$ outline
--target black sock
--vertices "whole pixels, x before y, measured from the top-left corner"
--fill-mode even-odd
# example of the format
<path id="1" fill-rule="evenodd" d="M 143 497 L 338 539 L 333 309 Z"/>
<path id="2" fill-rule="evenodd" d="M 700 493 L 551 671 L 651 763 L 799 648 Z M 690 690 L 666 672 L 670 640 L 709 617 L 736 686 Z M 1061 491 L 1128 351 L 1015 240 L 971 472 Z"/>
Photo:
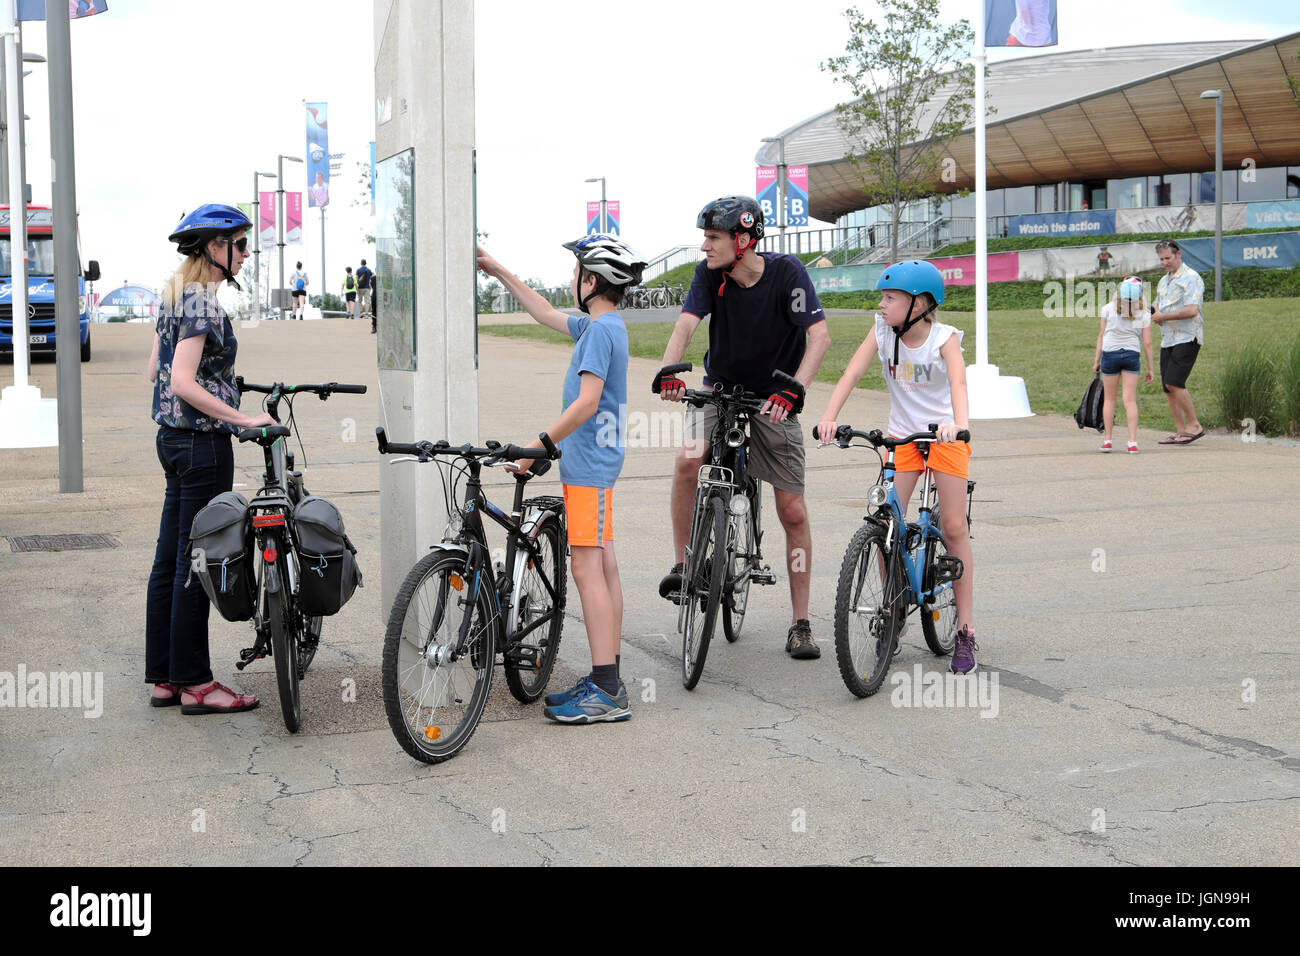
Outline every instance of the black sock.
<path id="1" fill-rule="evenodd" d="M 615 677 L 621 680 L 621 654 L 616 655 L 615 668 Z"/>
<path id="2" fill-rule="evenodd" d="M 618 687 L 617 664 L 593 665 L 591 680 L 607 694 L 611 697 L 617 695 Z"/>

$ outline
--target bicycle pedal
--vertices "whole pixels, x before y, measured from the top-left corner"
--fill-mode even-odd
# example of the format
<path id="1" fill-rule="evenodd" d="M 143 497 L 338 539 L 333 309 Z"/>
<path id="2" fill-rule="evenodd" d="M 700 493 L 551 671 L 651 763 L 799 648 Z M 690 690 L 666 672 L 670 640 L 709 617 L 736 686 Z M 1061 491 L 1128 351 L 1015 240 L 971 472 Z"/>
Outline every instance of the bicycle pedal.
<path id="1" fill-rule="evenodd" d="M 509 649 L 504 652 L 504 658 L 506 662 L 536 670 L 540 663 L 540 649 L 530 645 L 520 645 Z"/>
<path id="2" fill-rule="evenodd" d="M 937 584 L 949 583 L 960 579 L 964 572 L 964 563 L 958 558 L 951 555 L 941 555 L 936 560 L 936 572 Z"/>
<path id="3" fill-rule="evenodd" d="M 776 583 L 776 576 L 768 566 L 761 570 L 752 571 L 750 575 L 750 582 L 763 585 L 771 585 Z"/>

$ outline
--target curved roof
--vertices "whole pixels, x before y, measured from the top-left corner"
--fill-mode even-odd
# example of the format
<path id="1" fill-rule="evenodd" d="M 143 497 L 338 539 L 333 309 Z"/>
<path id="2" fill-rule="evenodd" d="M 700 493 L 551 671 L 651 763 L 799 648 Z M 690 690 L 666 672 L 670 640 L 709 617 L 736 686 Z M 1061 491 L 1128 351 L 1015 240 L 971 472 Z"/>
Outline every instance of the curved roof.
<path id="1" fill-rule="evenodd" d="M 1199 97 L 1206 89 L 1223 89 L 1224 168 L 1238 167 L 1248 158 L 1260 167 L 1300 164 L 1300 108 L 1286 83 L 1287 76 L 1300 76 L 1299 32 L 1273 40 L 1161 44 L 1048 54 L 990 63 L 986 82 L 989 102 L 995 111 L 986 122 L 987 185 L 989 189 L 1077 180 L 1205 171 L 1214 167 L 1214 104 Z M 832 108 L 784 131 L 786 162 L 809 165 L 809 214 L 828 222 L 867 205 L 861 190 L 861 174 L 844 158 L 849 148 Z M 958 165 L 956 182 L 934 182 L 935 193 L 949 193 L 974 187 L 974 129 L 971 125 L 954 139 L 948 151 Z M 755 156 L 759 165 L 775 164 L 778 145 L 765 143 Z"/>

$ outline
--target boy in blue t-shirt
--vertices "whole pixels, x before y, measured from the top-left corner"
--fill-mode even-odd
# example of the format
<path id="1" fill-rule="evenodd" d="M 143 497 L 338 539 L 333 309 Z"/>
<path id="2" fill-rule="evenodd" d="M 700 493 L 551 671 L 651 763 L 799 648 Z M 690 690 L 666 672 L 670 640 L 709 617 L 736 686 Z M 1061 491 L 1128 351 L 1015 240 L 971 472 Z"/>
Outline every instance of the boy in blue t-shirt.
<path id="1" fill-rule="evenodd" d="M 545 716 L 560 723 L 583 723 L 630 719 L 628 693 L 619 676 L 621 623 L 623 607 L 621 584 L 613 546 L 613 488 L 625 458 L 628 344 L 626 329 L 617 311 L 626 290 L 639 283 L 646 262 L 617 238 L 596 234 L 563 245 L 576 255 L 571 291 L 584 317 L 562 313 L 479 247 L 478 267 L 500 281 L 537 322 L 569 335 L 575 344 L 562 395 L 562 415 L 547 431 L 563 453 L 559 463 L 563 486 L 573 578 L 580 595 L 593 662 L 592 672 L 565 692 L 547 695 Z M 537 439 L 527 447 L 542 447 Z M 515 463 L 521 469 L 531 462 Z"/>

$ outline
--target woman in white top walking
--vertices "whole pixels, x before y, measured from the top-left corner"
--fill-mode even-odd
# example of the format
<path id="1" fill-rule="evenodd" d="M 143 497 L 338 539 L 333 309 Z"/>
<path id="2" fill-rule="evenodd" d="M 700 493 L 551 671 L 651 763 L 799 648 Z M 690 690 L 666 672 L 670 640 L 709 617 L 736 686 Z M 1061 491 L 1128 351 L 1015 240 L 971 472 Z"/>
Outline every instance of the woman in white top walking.
<path id="1" fill-rule="evenodd" d="M 1117 387 L 1122 375 L 1123 398 L 1129 435 L 1128 450 L 1129 454 L 1138 453 L 1137 436 L 1138 411 L 1136 395 L 1138 379 L 1141 369 L 1139 346 L 1145 352 L 1147 367 L 1145 383 L 1153 383 L 1150 314 L 1144 299 L 1143 283 L 1138 277 L 1130 276 L 1121 282 L 1113 301 L 1102 306 L 1094 367 L 1094 372 L 1100 372 L 1104 389 L 1103 413 L 1105 436 L 1099 450 L 1106 453 L 1112 450 L 1112 435 Z"/>

